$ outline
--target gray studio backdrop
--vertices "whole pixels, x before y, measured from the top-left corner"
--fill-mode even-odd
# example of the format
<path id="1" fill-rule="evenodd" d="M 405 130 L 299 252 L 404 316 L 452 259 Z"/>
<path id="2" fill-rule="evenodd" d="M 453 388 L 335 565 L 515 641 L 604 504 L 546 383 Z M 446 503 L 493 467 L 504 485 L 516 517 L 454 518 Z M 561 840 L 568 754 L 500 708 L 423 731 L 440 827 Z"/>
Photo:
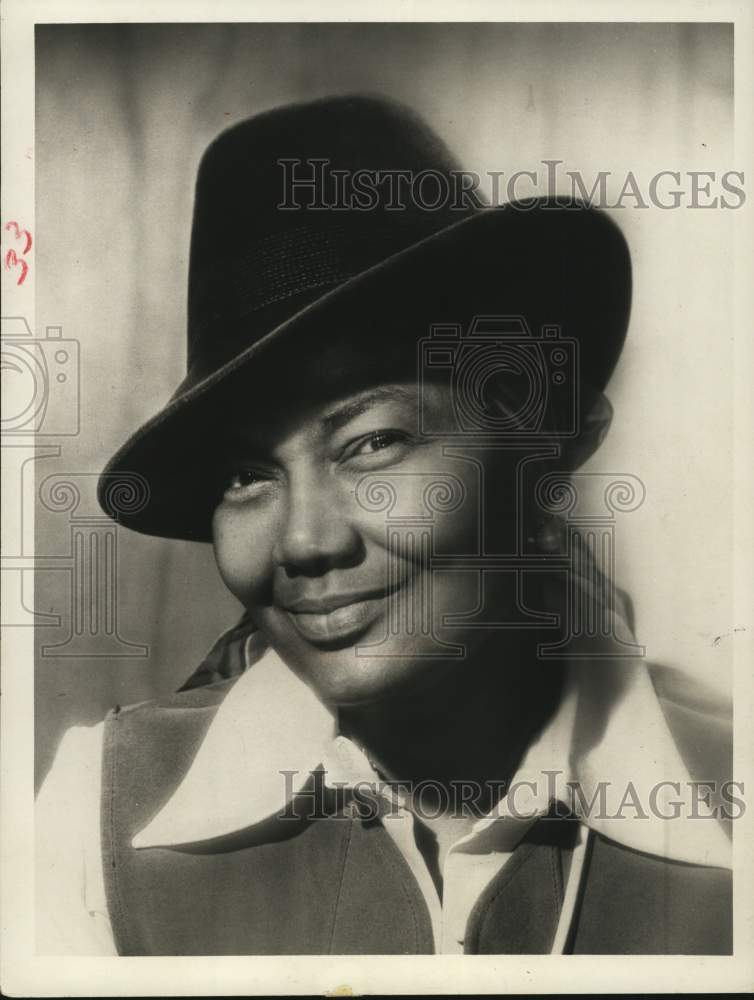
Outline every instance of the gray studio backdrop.
<path id="1" fill-rule="evenodd" d="M 240 613 L 217 576 L 210 547 L 153 539 L 111 529 L 97 518 L 92 476 L 133 429 L 163 404 L 184 373 L 187 258 L 194 178 L 201 152 L 221 129 L 274 105 L 336 93 L 371 90 L 413 104 L 448 141 L 468 168 L 478 171 L 540 170 L 544 158 L 559 159 L 589 179 L 599 171 L 634 172 L 643 184 L 661 169 L 726 171 L 732 164 L 733 30 L 727 25 L 560 24 L 39 25 L 36 38 L 36 337 L 44 338 L 47 327 L 79 346 L 79 433 L 42 439 L 60 447 L 36 458 L 36 489 L 46 483 L 47 499 L 37 506 L 36 555 L 42 562 L 33 599 L 38 618 L 36 679 L 38 776 L 44 776 L 62 732 L 69 724 L 97 722 L 111 704 L 136 702 L 173 689 L 193 670 L 216 635 Z M 618 577 L 635 599 L 639 637 L 651 656 L 725 693 L 730 665 L 729 579 L 731 570 L 730 455 L 732 352 L 730 305 L 731 211 L 635 209 L 630 201 L 612 213 L 629 238 L 635 262 L 635 301 L 628 349 L 609 391 L 617 412 L 615 428 L 590 468 L 639 475 L 647 489 L 647 501 L 619 526 Z"/>

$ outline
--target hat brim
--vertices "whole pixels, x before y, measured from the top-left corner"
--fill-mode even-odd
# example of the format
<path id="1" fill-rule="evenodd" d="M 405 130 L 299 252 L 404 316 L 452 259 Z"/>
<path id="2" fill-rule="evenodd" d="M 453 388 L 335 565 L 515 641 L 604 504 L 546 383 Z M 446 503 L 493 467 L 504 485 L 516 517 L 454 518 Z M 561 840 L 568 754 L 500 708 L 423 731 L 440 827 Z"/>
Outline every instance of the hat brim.
<path id="1" fill-rule="evenodd" d="M 432 324 L 466 323 L 474 316 L 521 315 L 534 332 L 543 324 L 559 325 L 563 336 L 578 340 L 580 360 L 578 376 L 583 386 L 603 390 L 619 356 L 627 330 L 631 296 L 630 256 L 622 233 L 606 214 L 573 201 L 566 205 L 545 198 L 486 210 L 434 233 L 316 297 L 209 375 L 188 374 L 165 407 L 143 425 L 119 449 L 103 471 L 98 486 L 99 505 L 118 522 L 140 533 L 196 541 L 211 541 L 211 517 L 219 493 L 207 474 L 217 453 L 218 418 L 236 391 L 253 392 L 255 384 L 269 392 L 269 368 L 262 361 L 282 348 L 295 357 L 296 347 L 305 353 L 334 331 L 352 330 L 356 349 L 379 351 L 397 343 L 397 337 L 415 358 L 417 339 L 428 335 Z"/>

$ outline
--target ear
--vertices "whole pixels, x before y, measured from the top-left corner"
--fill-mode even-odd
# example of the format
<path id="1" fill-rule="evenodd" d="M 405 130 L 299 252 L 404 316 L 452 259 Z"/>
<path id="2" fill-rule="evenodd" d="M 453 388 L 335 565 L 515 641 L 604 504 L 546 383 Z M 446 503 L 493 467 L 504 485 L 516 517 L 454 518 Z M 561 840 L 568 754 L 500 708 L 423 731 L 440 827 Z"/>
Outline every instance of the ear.
<path id="1" fill-rule="evenodd" d="M 588 387 L 582 387 L 582 402 L 578 436 L 565 444 L 566 466 L 572 469 L 578 468 L 600 447 L 608 433 L 613 417 L 613 406 L 604 394 Z"/>

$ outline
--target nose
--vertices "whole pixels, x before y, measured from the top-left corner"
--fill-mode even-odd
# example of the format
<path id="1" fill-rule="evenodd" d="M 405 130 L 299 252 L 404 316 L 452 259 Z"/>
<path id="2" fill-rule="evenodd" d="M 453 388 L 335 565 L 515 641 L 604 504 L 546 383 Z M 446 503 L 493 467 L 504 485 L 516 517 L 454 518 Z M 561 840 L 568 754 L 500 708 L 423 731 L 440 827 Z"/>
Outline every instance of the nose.
<path id="1" fill-rule="evenodd" d="M 348 503 L 341 487 L 326 473 L 313 470 L 298 472 L 289 477 L 284 513 L 279 525 L 273 547 L 273 559 L 291 575 L 320 575 L 332 569 L 355 565 L 360 559 L 362 548 L 360 536 L 348 515 Z"/>

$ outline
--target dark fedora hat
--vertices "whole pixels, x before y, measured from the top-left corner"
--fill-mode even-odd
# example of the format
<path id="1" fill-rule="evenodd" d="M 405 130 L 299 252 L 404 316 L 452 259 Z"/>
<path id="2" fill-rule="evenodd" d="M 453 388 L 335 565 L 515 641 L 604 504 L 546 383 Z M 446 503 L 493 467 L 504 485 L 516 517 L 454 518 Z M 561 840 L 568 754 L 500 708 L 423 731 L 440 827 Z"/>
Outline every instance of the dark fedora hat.
<path id="1" fill-rule="evenodd" d="M 217 471 L 218 438 L 229 400 L 266 394 L 284 408 L 287 390 L 318 378 L 317 353 L 328 338 L 339 337 L 357 357 L 402 356 L 416 365 L 418 339 L 426 336 L 432 324 L 466 324 L 476 316 L 522 316 L 532 332 L 553 324 L 578 345 L 576 373 L 584 418 L 586 401 L 605 387 L 623 346 L 630 311 L 631 275 L 629 251 L 620 230 L 605 214 L 570 199 L 541 198 L 491 208 L 469 193 L 458 199 L 460 167 L 441 140 L 410 109 L 380 97 L 348 96 L 283 107 L 256 116 L 223 132 L 205 151 L 197 178 L 189 269 L 187 375 L 162 410 L 135 432 L 110 460 L 99 481 L 98 496 L 103 509 L 122 524 L 143 533 L 201 541 L 211 540 L 211 517 L 220 492 Z M 417 179 L 423 185 L 421 198 L 415 197 Z"/>

